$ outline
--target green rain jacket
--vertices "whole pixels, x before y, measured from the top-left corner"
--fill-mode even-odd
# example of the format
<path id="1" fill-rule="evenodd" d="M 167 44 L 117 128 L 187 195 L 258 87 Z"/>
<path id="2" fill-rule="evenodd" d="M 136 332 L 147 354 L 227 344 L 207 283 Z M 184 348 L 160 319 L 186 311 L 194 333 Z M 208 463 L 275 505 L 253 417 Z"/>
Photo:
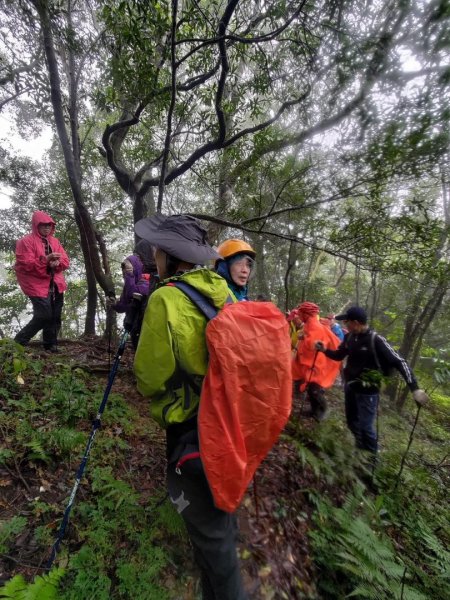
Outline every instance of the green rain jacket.
<path id="1" fill-rule="evenodd" d="M 199 397 L 188 383 L 193 380 L 200 386 L 207 369 L 208 357 L 205 336 L 206 318 L 186 295 L 180 289 L 166 284 L 172 281 L 179 280 L 190 284 L 203 294 L 218 309 L 223 307 L 230 294 L 226 280 L 208 268 L 199 268 L 165 280 L 151 296 L 144 317 L 134 364 L 138 390 L 151 401 L 151 416 L 164 428 L 175 424 L 182 423 L 195 415 L 198 409 Z"/>

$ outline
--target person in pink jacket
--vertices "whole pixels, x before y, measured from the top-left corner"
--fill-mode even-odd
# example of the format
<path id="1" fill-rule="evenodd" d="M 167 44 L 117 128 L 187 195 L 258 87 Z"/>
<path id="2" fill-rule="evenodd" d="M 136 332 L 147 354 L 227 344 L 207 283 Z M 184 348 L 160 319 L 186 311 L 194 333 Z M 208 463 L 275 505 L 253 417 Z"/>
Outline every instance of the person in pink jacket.
<path id="1" fill-rule="evenodd" d="M 57 336 L 61 326 L 61 316 L 64 292 L 68 288 L 62 272 L 69 267 L 69 259 L 63 247 L 58 239 L 54 237 L 55 222 L 49 215 L 42 211 L 35 211 L 32 216 L 32 233 L 25 236 L 16 242 L 16 262 L 14 267 L 18 282 L 23 292 L 30 298 L 33 308 L 33 316 L 30 322 L 22 328 L 16 336 L 14 341 L 25 346 L 41 329 L 43 332 L 43 344 L 45 349 L 57 353 Z"/>

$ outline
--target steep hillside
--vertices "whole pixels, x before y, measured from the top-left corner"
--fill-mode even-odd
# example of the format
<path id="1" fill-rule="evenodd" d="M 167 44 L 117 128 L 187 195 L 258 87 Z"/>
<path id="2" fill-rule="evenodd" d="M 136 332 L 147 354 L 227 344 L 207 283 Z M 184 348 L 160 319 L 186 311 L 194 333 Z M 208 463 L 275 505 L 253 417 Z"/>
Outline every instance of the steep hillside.
<path id="1" fill-rule="evenodd" d="M 199 597 L 197 574 L 182 522 L 167 499 L 165 488 L 165 436 L 149 418 L 147 404 L 134 388 L 131 348 L 126 350 L 77 496 L 63 543 L 49 579 L 42 579 L 47 561 L 107 379 L 111 358 L 104 342 L 94 339 L 62 344 L 60 355 L 43 354 L 35 347 L 22 352 L 6 340 L 1 342 L 2 365 L 0 373 L 1 417 L 0 485 L 1 489 L 0 576 L 4 583 L 0 597 L 16 598 L 27 581 L 30 598 L 87 599 L 193 599 Z M 291 420 L 276 447 L 265 460 L 238 513 L 241 534 L 239 549 L 246 585 L 251 599 L 344 598 L 350 591 L 358 598 L 448 598 L 448 508 L 445 503 L 445 489 L 448 482 L 448 397 L 434 395 L 435 403 L 421 415 L 399 484 L 396 480 L 414 418 L 414 408 L 403 419 L 383 407 L 379 422 L 384 452 L 375 471 L 355 452 L 344 423 L 341 388 L 330 390 L 331 417 L 320 425 L 304 415 L 303 399 L 296 398 Z"/>

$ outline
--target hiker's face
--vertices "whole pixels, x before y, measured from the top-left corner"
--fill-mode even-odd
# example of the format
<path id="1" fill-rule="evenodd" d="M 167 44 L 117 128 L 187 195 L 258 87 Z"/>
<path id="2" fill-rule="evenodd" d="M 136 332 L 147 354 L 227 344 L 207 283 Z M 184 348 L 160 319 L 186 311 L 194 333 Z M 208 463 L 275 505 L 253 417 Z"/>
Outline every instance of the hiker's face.
<path id="1" fill-rule="evenodd" d="M 167 254 L 162 250 L 156 247 L 154 254 L 158 275 L 161 280 L 165 279 L 167 275 Z"/>
<path id="2" fill-rule="evenodd" d="M 303 326 L 303 322 L 299 315 L 298 315 L 293 318 L 294 325 L 295 325 L 297 329 L 302 327 Z"/>
<path id="3" fill-rule="evenodd" d="M 253 259 L 248 256 L 243 256 L 232 262 L 229 267 L 230 275 L 234 283 L 239 286 L 245 286 L 248 282 L 254 263 Z"/>
<path id="4" fill-rule="evenodd" d="M 52 224 L 50 223 L 40 223 L 38 226 L 38 230 L 39 234 L 43 237 L 47 237 L 51 233 L 52 229 Z"/>
<path id="5" fill-rule="evenodd" d="M 359 333 L 365 330 L 367 327 L 366 325 L 359 322 L 360 321 L 352 320 L 344 320 L 343 323 L 344 325 L 350 333 Z"/>

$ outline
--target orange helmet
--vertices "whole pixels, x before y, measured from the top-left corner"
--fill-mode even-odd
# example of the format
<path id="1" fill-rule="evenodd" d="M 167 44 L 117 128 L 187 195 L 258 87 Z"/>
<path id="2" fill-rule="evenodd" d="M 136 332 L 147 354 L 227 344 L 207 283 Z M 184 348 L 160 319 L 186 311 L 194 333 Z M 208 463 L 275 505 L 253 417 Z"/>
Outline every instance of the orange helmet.
<path id="1" fill-rule="evenodd" d="M 234 239 L 229 239 L 221 243 L 217 249 L 217 252 L 225 259 L 229 258 L 237 254 L 242 253 L 249 255 L 251 258 L 255 259 L 256 253 L 253 249 L 249 244 L 242 240 Z"/>

